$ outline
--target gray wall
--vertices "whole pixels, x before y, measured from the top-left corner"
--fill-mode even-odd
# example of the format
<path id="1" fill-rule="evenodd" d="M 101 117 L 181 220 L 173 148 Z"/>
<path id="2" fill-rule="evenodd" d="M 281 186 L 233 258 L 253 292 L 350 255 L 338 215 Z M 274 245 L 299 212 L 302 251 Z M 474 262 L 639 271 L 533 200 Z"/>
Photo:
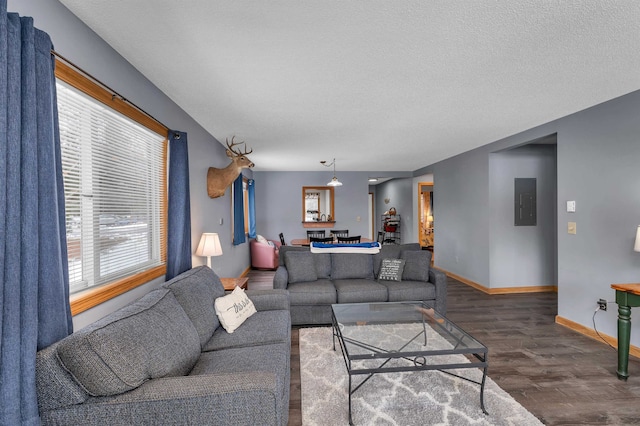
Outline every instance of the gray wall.
<path id="1" fill-rule="evenodd" d="M 376 233 L 381 230 L 381 215 L 392 207 L 395 207 L 397 212 L 401 219 L 400 226 L 400 231 L 401 243 L 413 242 L 417 241 L 417 235 L 415 235 L 413 221 L 414 215 L 413 182 L 413 178 L 397 178 L 377 185 L 374 199 L 376 216 L 375 217 L 375 227 Z M 387 204 L 383 201 L 387 198 L 391 201 Z"/>
<path id="2" fill-rule="evenodd" d="M 478 149 L 433 165 L 434 183 L 434 198 L 435 222 L 434 231 L 435 265 L 486 286 L 490 286 L 489 271 L 490 234 L 489 229 L 489 180 L 488 153 Z"/>
<path id="3" fill-rule="evenodd" d="M 278 239 L 278 234 L 282 232 L 287 242 L 297 238 L 306 238 L 306 229 L 302 225 L 302 186 L 325 186 L 334 173 L 325 171 L 320 172 L 254 172 L 256 208 L 256 232 L 269 239 Z M 337 177 L 344 185 L 335 188 L 335 214 L 336 218 L 335 229 L 348 229 L 351 235 L 367 236 L 369 227 L 368 220 L 368 197 L 369 187 L 368 178 L 371 172 L 338 172 Z"/>
<path id="4" fill-rule="evenodd" d="M 491 238 L 489 167 L 489 154 L 514 147 L 557 133 L 557 241 L 558 315 L 588 328 L 593 328 L 592 317 L 598 298 L 615 301 L 615 294 L 609 284 L 637 282 L 640 276 L 640 254 L 632 251 L 636 227 L 640 224 L 640 169 L 637 165 L 640 154 L 640 93 L 638 91 L 593 107 L 418 170 L 415 174 L 434 173 L 437 220 L 435 236 L 436 262 L 438 266 L 489 287 L 494 286 L 490 272 Z M 612 336 L 617 336 L 615 302 L 608 311 L 599 313 L 597 319 L 598 330 Z M 640 326 L 632 329 L 632 344 L 640 347 Z M 577 222 L 577 235 L 569 235 L 566 230 L 568 221 Z M 577 213 L 566 213 L 567 200 L 576 200 Z"/>
<path id="5" fill-rule="evenodd" d="M 208 166 L 222 167 L 228 163 L 224 147 L 181 109 L 56 0 L 8 0 L 8 10 L 24 16 L 32 16 L 36 27 L 47 32 L 51 36 L 56 51 L 136 104 L 170 128 L 188 132 L 189 150 L 192 229 L 192 247 L 194 252 L 202 232 L 216 232 L 220 234 L 224 255 L 219 258 L 212 258 L 212 267 L 222 276 L 237 276 L 249 266 L 248 243 L 234 248 L 231 244 L 231 208 L 229 191 L 221 198 L 211 199 L 207 196 L 205 176 Z M 74 317 L 74 327 L 77 329 L 142 296 L 148 291 L 162 283 L 165 279 L 158 279 Z M 193 256 L 194 266 L 206 263 L 206 259 Z M 224 225 L 218 225 L 221 218 Z"/>
<path id="6" fill-rule="evenodd" d="M 490 288 L 505 287 L 542 286 L 557 285 L 556 260 L 557 256 L 556 223 L 556 183 L 556 145 L 527 145 L 526 146 L 491 154 L 489 158 L 490 182 Z M 537 226 L 514 226 L 514 178 L 536 178 L 537 206 Z"/>

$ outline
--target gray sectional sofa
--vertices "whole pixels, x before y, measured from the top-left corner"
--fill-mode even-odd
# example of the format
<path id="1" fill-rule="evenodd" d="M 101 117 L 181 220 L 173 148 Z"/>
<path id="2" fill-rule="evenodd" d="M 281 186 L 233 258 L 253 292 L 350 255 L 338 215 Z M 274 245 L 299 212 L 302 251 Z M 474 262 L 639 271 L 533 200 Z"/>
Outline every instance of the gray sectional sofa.
<path id="1" fill-rule="evenodd" d="M 383 245 L 380 252 L 376 254 L 328 253 L 311 253 L 309 247 L 286 246 L 280 247 L 279 265 L 274 278 L 274 289 L 285 289 L 289 291 L 291 320 L 293 325 L 331 324 L 331 304 L 372 302 L 423 301 L 443 314 L 446 314 L 446 274 L 430 267 L 431 252 L 421 249 L 420 244 L 405 244 L 403 245 Z M 390 281 L 378 279 L 383 259 L 405 259 L 403 275 L 401 281 Z"/>
<path id="2" fill-rule="evenodd" d="M 36 375 L 38 401 L 42 424 L 87 425 L 286 425 L 288 420 L 290 376 L 290 319 L 288 293 L 282 290 L 246 291 L 257 311 L 230 335 L 220 326 L 214 310 L 214 300 L 226 293 L 216 274 L 207 267 L 197 267 L 182 274 L 133 303 L 78 331 L 37 354 Z"/>

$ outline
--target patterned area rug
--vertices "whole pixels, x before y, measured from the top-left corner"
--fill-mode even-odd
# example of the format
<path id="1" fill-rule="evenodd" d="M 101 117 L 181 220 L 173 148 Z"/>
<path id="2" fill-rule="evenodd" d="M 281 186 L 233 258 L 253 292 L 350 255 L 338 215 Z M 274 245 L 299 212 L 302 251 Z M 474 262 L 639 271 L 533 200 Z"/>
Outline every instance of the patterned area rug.
<path id="1" fill-rule="evenodd" d="M 437 371 L 421 371 L 377 374 L 352 395 L 352 414 L 354 425 L 493 425 L 534 426 L 543 424 L 489 378 L 486 379 L 484 400 L 489 416 L 483 413 L 480 406 L 480 385 Z M 338 346 L 333 351 L 332 332 L 330 327 L 300 329 L 299 339 L 300 345 L 302 411 L 303 425 L 348 425 L 348 376 L 342 354 Z M 376 333 L 380 333 L 380 339 L 391 339 L 414 330 L 407 330 L 406 326 L 386 326 L 362 326 L 377 328 Z M 477 381 L 482 379 L 482 371 L 478 369 L 461 369 L 450 371 Z M 434 340 L 440 339 L 440 347 L 452 346 L 433 331 L 429 329 L 428 336 L 431 345 Z M 446 355 L 448 362 L 460 363 L 469 362 L 464 355 Z M 366 376 L 354 376 L 354 387 Z M 489 355 L 489 372 L 492 363 Z"/>

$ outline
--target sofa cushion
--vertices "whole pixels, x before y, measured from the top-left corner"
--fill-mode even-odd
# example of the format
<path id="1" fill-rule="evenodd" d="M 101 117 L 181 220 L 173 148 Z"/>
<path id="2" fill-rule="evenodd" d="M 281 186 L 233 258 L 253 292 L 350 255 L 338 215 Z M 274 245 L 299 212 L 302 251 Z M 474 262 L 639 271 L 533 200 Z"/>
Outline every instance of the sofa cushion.
<path id="1" fill-rule="evenodd" d="M 402 279 L 405 280 L 422 281 L 426 282 L 429 281 L 429 268 L 431 260 L 431 252 L 426 250 L 412 251 L 403 251 L 401 254 L 401 258 L 406 260 Z"/>
<path id="2" fill-rule="evenodd" d="M 291 305 L 312 305 L 321 304 L 325 305 L 337 303 L 337 299 L 335 287 L 331 281 L 319 279 L 318 281 L 290 284 L 288 287 Z"/>
<path id="3" fill-rule="evenodd" d="M 259 311 L 250 317 L 246 319 L 245 323 L 232 334 L 228 333 L 221 326 L 217 329 L 212 337 L 203 348 L 203 352 L 232 348 L 252 346 L 285 342 L 290 342 L 290 333 L 291 327 L 289 310 L 271 310 L 269 311 Z"/>
<path id="4" fill-rule="evenodd" d="M 331 253 L 331 280 L 350 279 L 373 279 L 373 255 L 369 254 L 341 253 Z"/>
<path id="5" fill-rule="evenodd" d="M 290 374 L 290 342 L 243 348 L 232 348 L 203 353 L 197 363 L 189 374 L 190 376 L 203 375 L 211 375 L 214 380 L 232 381 L 234 375 L 244 373 L 252 373 L 263 372 L 273 374 L 277 381 L 277 394 L 276 403 L 282 402 L 285 395 L 289 392 Z M 219 419 L 216 423 L 215 413 L 211 413 L 212 417 L 212 424 L 225 423 Z M 280 409 L 288 409 L 287 406 Z"/>
<path id="6" fill-rule="evenodd" d="M 225 292 L 224 288 L 219 278 L 216 273 L 206 266 L 200 266 L 185 272 L 177 276 L 162 286 L 170 289 L 194 325 L 198 333 L 201 346 L 205 344 L 211 337 L 216 328 L 220 325 L 214 310 L 214 300 L 220 296 L 224 296 Z"/>
<path id="7" fill-rule="evenodd" d="M 403 259 L 383 259 L 382 263 L 378 277 L 379 280 L 388 281 L 401 281 L 404 267 L 406 261 Z"/>
<path id="8" fill-rule="evenodd" d="M 313 253 L 312 256 L 313 256 L 316 269 L 317 279 L 326 279 L 330 278 L 331 274 L 331 254 L 327 253 Z"/>
<path id="9" fill-rule="evenodd" d="M 166 289 L 159 289 L 149 293 L 139 300 L 88 326 L 62 340 L 58 347 L 58 357 L 62 365 L 87 392 L 94 396 L 103 396 L 119 394 L 136 388 L 146 380 L 160 377 L 185 375 L 192 369 L 200 354 L 200 346 L 198 334 L 194 326 L 172 293 Z"/>
<path id="10" fill-rule="evenodd" d="M 318 278 L 312 253 L 306 251 L 304 252 L 288 251 L 284 253 L 285 259 L 285 263 L 288 273 L 288 283 L 292 283 L 314 281 Z"/>
<path id="11" fill-rule="evenodd" d="M 279 262 L 279 266 L 286 266 L 285 261 L 285 256 L 287 252 L 310 252 L 310 247 L 306 246 L 298 246 L 282 245 L 279 249 L 280 253 Z"/>
<path id="12" fill-rule="evenodd" d="M 232 333 L 245 322 L 246 319 L 256 313 L 256 309 L 252 302 L 241 287 L 235 287 L 231 293 L 225 296 L 217 298 L 214 303 L 216 314 L 221 324 L 228 333 Z"/>
<path id="13" fill-rule="evenodd" d="M 435 287 L 432 283 L 417 281 L 408 281 L 396 282 L 386 281 L 380 283 L 387 287 L 388 291 L 388 302 L 407 301 L 416 301 L 431 300 L 435 299 Z"/>
<path id="14" fill-rule="evenodd" d="M 388 299 L 388 294 L 387 287 L 373 280 L 359 279 L 348 279 L 344 280 L 332 280 L 336 288 L 338 303 L 354 303 L 377 302 L 386 302 Z"/>

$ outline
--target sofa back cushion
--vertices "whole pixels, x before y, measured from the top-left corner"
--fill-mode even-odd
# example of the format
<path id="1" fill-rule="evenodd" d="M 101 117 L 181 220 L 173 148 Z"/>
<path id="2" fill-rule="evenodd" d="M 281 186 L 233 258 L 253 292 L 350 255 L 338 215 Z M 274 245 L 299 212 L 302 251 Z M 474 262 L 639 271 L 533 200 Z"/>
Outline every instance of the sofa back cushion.
<path id="1" fill-rule="evenodd" d="M 291 252 L 309 252 L 310 254 L 310 249 L 309 247 L 301 246 L 295 246 L 285 245 L 280 247 L 279 252 L 280 253 L 279 260 L 279 265 L 282 266 L 286 266 L 285 261 L 286 253 Z"/>
<path id="2" fill-rule="evenodd" d="M 331 258 L 329 253 L 312 253 L 312 257 L 315 265 L 316 273 L 319 279 L 327 279 L 330 277 L 331 269 Z M 309 247 L 305 246 L 280 246 L 279 251 L 280 255 L 279 260 L 279 266 L 286 266 L 285 257 L 287 252 L 302 252 L 311 253 Z"/>
<path id="3" fill-rule="evenodd" d="M 317 275 L 319 279 L 326 279 L 330 278 L 331 272 L 331 254 L 327 253 L 312 253 L 316 270 Z"/>
<path id="4" fill-rule="evenodd" d="M 192 368 L 200 356 L 200 343 L 196 329 L 171 292 L 165 289 L 159 289 L 149 293 L 139 300 L 82 329 L 62 340 L 58 346 L 57 355 L 62 365 L 89 394 L 95 396 L 105 396 L 118 394 L 134 389 L 147 380 L 160 377 L 186 375 Z"/>
<path id="5" fill-rule="evenodd" d="M 194 325 L 199 337 L 202 348 L 208 342 L 216 329 L 220 325 L 218 318 L 215 313 L 214 306 L 215 299 L 225 295 L 225 290 L 217 274 L 209 268 L 205 266 L 200 266 L 185 272 L 177 276 L 163 285 L 163 287 L 170 289 Z"/>
<path id="6" fill-rule="evenodd" d="M 363 279 L 374 279 L 373 268 L 373 255 L 369 254 L 343 253 L 331 253 L 331 280 L 356 278 Z"/>
<path id="7" fill-rule="evenodd" d="M 288 283 L 292 283 L 316 281 L 318 278 L 312 253 L 308 251 L 288 251 L 284 253 L 285 263 L 288 273 Z"/>

